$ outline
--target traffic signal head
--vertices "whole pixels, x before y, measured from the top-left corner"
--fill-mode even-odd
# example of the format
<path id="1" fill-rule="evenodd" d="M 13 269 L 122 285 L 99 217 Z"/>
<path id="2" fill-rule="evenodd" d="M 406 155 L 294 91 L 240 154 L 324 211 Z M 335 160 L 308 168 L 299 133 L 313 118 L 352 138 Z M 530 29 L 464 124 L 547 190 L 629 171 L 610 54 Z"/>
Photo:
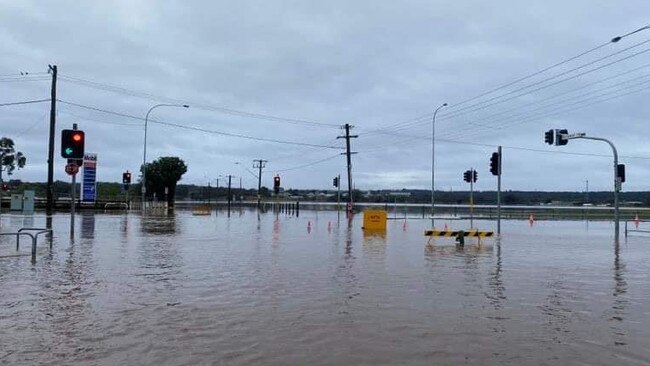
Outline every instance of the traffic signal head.
<path id="1" fill-rule="evenodd" d="M 274 191 L 277 195 L 279 193 L 280 185 L 280 176 L 278 175 L 277 174 L 274 178 Z"/>
<path id="2" fill-rule="evenodd" d="M 334 187 L 338 187 L 339 185 L 338 177 L 334 177 L 333 180 L 333 185 Z"/>
<path id="3" fill-rule="evenodd" d="M 617 167 L 617 176 L 622 184 L 623 182 L 624 184 L 626 175 L 625 174 L 625 165 L 623 164 L 618 164 Z"/>
<path id="4" fill-rule="evenodd" d="M 472 181 L 475 183 L 477 180 L 477 172 L 476 170 L 472 170 Z"/>
<path id="5" fill-rule="evenodd" d="M 8 191 L 9 189 L 9 185 L 6 183 L 2 183 L 1 189 L 3 190 L 1 191 Z"/>
<path id="6" fill-rule="evenodd" d="M 568 134 L 568 130 L 566 129 L 558 129 L 560 130 L 556 130 L 555 143 L 556 145 L 560 146 L 567 145 L 568 141 L 568 139 L 563 136 Z"/>
<path id="7" fill-rule="evenodd" d="M 555 131 L 551 129 L 545 132 L 545 143 L 546 143 L 553 146 L 554 142 Z"/>
<path id="8" fill-rule="evenodd" d="M 464 181 L 469 183 L 471 180 L 471 171 L 467 170 L 469 171 L 465 171 L 463 175 L 463 179 Z"/>
<path id="9" fill-rule="evenodd" d="M 493 175 L 498 176 L 500 173 L 500 158 L 499 153 L 495 152 L 491 155 L 490 162 L 490 171 Z"/>
<path id="10" fill-rule="evenodd" d="M 61 157 L 69 159 L 84 159 L 84 154 L 85 136 L 84 131 L 66 129 L 68 130 L 62 130 L 61 139 Z"/>
<path id="11" fill-rule="evenodd" d="M 131 173 L 127 171 L 123 173 L 123 184 L 127 184 L 127 185 L 131 183 Z"/>

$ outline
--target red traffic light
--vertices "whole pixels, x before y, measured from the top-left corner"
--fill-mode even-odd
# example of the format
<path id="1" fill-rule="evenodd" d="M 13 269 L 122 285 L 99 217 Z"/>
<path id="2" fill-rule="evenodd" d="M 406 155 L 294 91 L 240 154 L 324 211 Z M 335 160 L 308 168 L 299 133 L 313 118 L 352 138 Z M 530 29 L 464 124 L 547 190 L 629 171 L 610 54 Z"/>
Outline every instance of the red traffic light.
<path id="1" fill-rule="evenodd" d="M 9 189 L 9 185 L 7 183 L 3 183 L 1 188 L 3 192 L 4 191 L 8 191 Z"/>
<path id="2" fill-rule="evenodd" d="M 61 137 L 61 157 L 69 159 L 75 159 L 79 160 L 84 158 L 84 146 L 85 144 L 84 131 L 78 130 L 72 130 L 68 129 L 66 130 L 62 130 Z"/>

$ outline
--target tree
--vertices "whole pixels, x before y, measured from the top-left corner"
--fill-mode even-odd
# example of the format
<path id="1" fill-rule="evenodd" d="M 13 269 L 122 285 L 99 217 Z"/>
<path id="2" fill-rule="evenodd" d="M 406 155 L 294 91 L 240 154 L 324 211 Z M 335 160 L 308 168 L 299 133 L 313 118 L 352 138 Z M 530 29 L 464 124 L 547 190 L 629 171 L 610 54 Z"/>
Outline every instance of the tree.
<path id="1" fill-rule="evenodd" d="M 26 158 L 22 152 L 16 152 L 13 140 L 3 136 L 0 140 L 0 181 L 2 181 L 2 171 L 6 171 L 9 176 L 13 174 L 13 172 L 16 168 L 20 169 L 24 167 L 26 163 Z"/>
<path id="2" fill-rule="evenodd" d="M 146 193 L 151 196 L 155 193 L 157 197 L 165 197 L 165 188 L 169 189 L 166 197 L 167 199 L 168 207 L 173 207 L 174 203 L 176 186 L 178 182 L 187 171 L 187 166 L 184 161 L 177 157 L 162 157 L 150 163 L 147 163 L 144 167 L 146 174 Z"/>

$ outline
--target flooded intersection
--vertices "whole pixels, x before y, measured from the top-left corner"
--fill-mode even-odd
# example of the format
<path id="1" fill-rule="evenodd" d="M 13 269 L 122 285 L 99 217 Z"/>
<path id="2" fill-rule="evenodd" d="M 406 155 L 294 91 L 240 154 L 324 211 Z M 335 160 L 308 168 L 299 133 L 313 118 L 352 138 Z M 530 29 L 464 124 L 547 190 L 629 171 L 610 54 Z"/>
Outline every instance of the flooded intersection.
<path id="1" fill-rule="evenodd" d="M 611 242 L 611 223 L 578 221 L 540 222 L 530 228 L 525 221 L 505 221 L 502 240 L 486 240 L 481 247 L 469 240 L 464 248 L 457 248 L 449 238 L 427 247 L 423 231 L 428 228 L 428 220 L 390 221 L 386 235 L 364 235 L 360 216 L 349 223 L 332 212 L 302 211 L 299 217 L 243 210 L 232 215 L 193 216 L 187 211 L 168 217 L 84 213 L 78 217 L 76 240 L 69 241 L 67 214 L 53 216 L 54 239 L 52 251 L 41 241 L 36 264 L 31 265 L 29 255 L 16 257 L 14 241 L 4 237 L 0 243 L 0 364 L 65 364 L 150 364 L 321 365 L 344 364 L 632 364 L 650 364 L 650 304 L 648 237 L 631 237 L 617 247 Z M 3 230 L 45 225 L 45 217 L 2 216 Z M 462 229 L 466 222 L 448 221 L 449 226 Z M 492 223 L 483 221 L 480 228 L 492 229 Z M 21 245 L 21 254 L 29 254 L 28 245 Z"/>

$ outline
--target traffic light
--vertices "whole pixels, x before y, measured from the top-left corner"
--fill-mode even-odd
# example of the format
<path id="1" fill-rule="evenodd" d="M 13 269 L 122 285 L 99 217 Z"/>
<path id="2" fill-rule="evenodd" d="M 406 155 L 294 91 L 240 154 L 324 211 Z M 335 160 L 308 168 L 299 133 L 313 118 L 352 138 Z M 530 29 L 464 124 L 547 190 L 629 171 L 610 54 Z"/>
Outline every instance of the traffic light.
<path id="1" fill-rule="evenodd" d="M 545 132 L 545 143 L 546 143 L 553 146 L 554 142 L 555 131 L 552 129 Z"/>
<path id="2" fill-rule="evenodd" d="M 122 179 L 122 183 L 127 185 L 130 184 L 131 184 L 131 173 L 128 171 L 127 171 L 123 173 Z"/>
<path id="3" fill-rule="evenodd" d="M 490 171 L 493 175 L 497 176 L 500 175 L 501 171 L 500 162 L 500 157 L 498 152 L 494 152 L 491 157 L 490 160 Z"/>
<path id="4" fill-rule="evenodd" d="M 333 180 L 333 185 L 334 187 L 338 187 L 339 185 L 338 177 L 334 177 Z"/>
<path id="5" fill-rule="evenodd" d="M 476 170 L 472 170 L 472 181 L 475 183 L 477 180 L 477 172 Z"/>
<path id="6" fill-rule="evenodd" d="M 61 157 L 69 159 L 78 159 L 80 160 L 84 158 L 84 154 L 85 136 L 84 131 L 67 129 L 62 131 L 61 138 Z"/>
<path id="7" fill-rule="evenodd" d="M 623 164 L 618 164 L 617 167 L 617 176 L 622 184 L 623 183 L 625 182 L 625 165 Z"/>
<path id="8" fill-rule="evenodd" d="M 275 194 L 278 194 L 280 189 L 280 176 L 278 175 L 277 174 L 274 178 L 274 190 Z"/>
<path id="9" fill-rule="evenodd" d="M 463 180 L 466 182 L 471 182 L 471 176 L 472 174 L 470 170 L 468 170 L 464 172 L 463 176 Z"/>
<path id="10" fill-rule="evenodd" d="M 2 183 L 1 187 L 2 191 L 8 191 L 9 189 L 9 185 L 6 183 Z"/>
<path id="11" fill-rule="evenodd" d="M 567 145 L 568 141 L 569 140 L 565 137 L 563 137 L 563 135 L 567 135 L 568 133 L 567 129 L 559 129 L 561 130 L 556 130 L 556 140 L 555 142 L 557 146 Z"/>

